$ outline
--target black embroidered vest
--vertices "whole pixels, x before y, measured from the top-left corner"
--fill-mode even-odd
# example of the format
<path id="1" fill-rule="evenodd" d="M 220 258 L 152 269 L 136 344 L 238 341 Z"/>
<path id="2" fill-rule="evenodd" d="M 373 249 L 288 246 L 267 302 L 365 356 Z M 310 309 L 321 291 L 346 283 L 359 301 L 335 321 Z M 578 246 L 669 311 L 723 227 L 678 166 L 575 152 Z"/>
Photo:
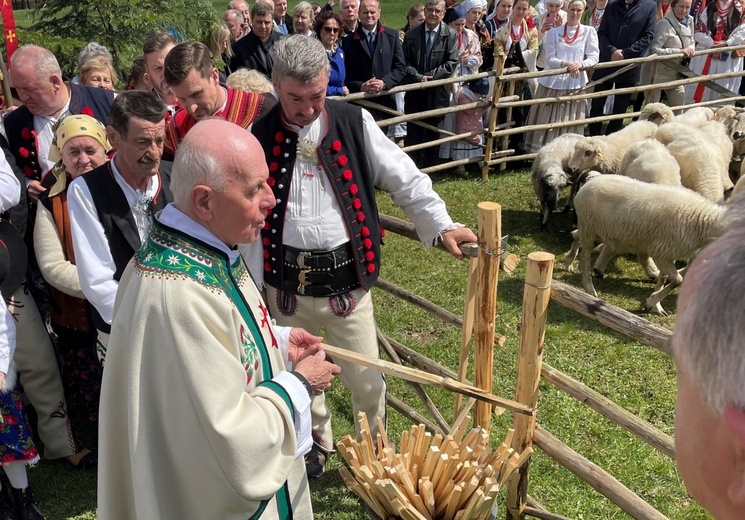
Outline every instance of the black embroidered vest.
<path id="1" fill-rule="evenodd" d="M 119 281 L 125 268 L 136 251 L 141 245 L 139 234 L 130 206 L 121 188 L 114 178 L 109 161 L 88 173 L 82 176 L 88 187 L 100 221 L 104 230 L 115 266 L 114 280 Z M 173 199 L 169 187 L 171 162 L 160 161 L 160 191 L 153 201 L 153 214 L 161 210 Z M 98 329 L 108 333 L 110 328 L 105 322 L 96 309 L 91 305 L 92 317 L 93 322 Z"/>
<path id="2" fill-rule="evenodd" d="M 375 199 L 375 187 L 367 162 L 361 109 L 346 103 L 326 100 L 326 109 L 329 121 L 327 134 L 323 137 L 317 151 L 341 211 L 345 227 L 351 240 L 357 274 L 361 287 L 368 291 L 378 278 L 380 264 L 381 229 Z M 253 124 L 252 131 L 262 145 L 270 172 L 268 182 L 276 198 L 276 205 L 268 216 L 262 234 L 264 250 L 264 276 L 266 284 L 278 288 L 282 288 L 282 263 L 284 255 L 282 240 L 285 213 L 294 167 L 298 139 L 298 135 L 284 123 L 281 114 L 281 107 L 278 103 L 271 111 Z"/>

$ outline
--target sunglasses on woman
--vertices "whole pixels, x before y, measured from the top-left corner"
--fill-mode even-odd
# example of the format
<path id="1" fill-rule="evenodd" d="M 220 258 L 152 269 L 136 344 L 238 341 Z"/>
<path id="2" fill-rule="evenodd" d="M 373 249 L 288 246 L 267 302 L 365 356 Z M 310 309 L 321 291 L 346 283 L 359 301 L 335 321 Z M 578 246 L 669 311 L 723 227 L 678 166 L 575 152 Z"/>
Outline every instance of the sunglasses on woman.
<path id="1" fill-rule="evenodd" d="M 336 34 L 340 32 L 340 29 L 336 27 L 326 26 L 324 26 L 323 29 L 325 32 L 333 34 Z"/>

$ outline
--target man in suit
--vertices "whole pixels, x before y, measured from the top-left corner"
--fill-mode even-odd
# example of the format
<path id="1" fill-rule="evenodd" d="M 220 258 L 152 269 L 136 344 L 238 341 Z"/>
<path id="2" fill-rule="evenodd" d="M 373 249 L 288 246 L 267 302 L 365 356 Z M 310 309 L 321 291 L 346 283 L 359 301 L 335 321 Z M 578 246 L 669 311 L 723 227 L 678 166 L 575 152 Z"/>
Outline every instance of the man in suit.
<path id="1" fill-rule="evenodd" d="M 274 0 L 274 21 L 276 24 L 277 29 L 282 35 L 291 34 L 294 32 L 292 20 L 292 16 L 287 14 L 287 0 Z"/>
<path id="2" fill-rule="evenodd" d="M 619 0 L 608 4 L 598 31 L 600 62 L 618 61 L 642 56 L 647 49 L 653 37 L 656 20 L 656 3 L 652 0 Z M 605 91 L 634 86 L 640 79 L 640 66 L 595 85 L 595 92 Z M 614 95 L 613 115 L 626 113 L 630 101 L 631 93 Z M 592 99 L 590 117 L 602 116 L 607 96 Z M 600 80 L 619 70 L 617 68 L 605 68 L 594 71 L 592 80 Z M 618 119 L 608 123 L 606 135 L 622 129 L 623 119 Z M 602 122 L 587 125 L 591 135 L 601 135 Z"/>
<path id="3" fill-rule="evenodd" d="M 266 2 L 258 1 L 253 7 L 251 13 L 251 33 L 232 44 L 233 56 L 230 64 L 231 70 L 237 70 L 242 67 L 258 71 L 270 78 L 273 64 L 273 45 L 283 35 L 279 32 L 273 31 L 274 21 L 274 8 Z"/>
<path id="4" fill-rule="evenodd" d="M 407 32 L 404 39 L 403 46 L 406 68 L 404 83 L 414 83 L 447 78 L 452 75 L 458 62 L 457 49 L 457 33 L 442 21 L 445 13 L 445 0 L 428 0 L 425 9 L 425 23 Z M 407 92 L 405 98 L 405 113 L 409 114 L 446 107 L 450 101 L 450 85 Z M 408 122 L 405 142 L 407 146 L 428 142 L 440 137 L 438 133 Z M 437 154 L 429 150 L 421 150 L 412 153 L 412 157 L 420 167 L 432 166 L 437 159 Z M 421 121 L 436 127 L 445 117 L 439 116 L 426 118 Z"/>
<path id="5" fill-rule="evenodd" d="M 117 152 L 110 161 L 73 181 L 68 188 L 68 203 L 75 256 L 82 291 L 90 304 L 94 323 L 99 331 L 99 353 L 104 356 L 113 315 L 114 302 L 120 278 L 127 264 L 147 236 L 155 213 L 172 200 L 169 184 L 171 163 L 161 162 L 165 134 L 165 118 L 166 108 L 162 101 L 149 93 L 140 91 L 125 91 L 118 95 L 112 107 L 109 124 L 106 129 L 109 142 Z"/>
<path id="6" fill-rule="evenodd" d="M 342 46 L 345 53 L 346 78 L 345 83 L 350 92 L 366 92 L 375 93 L 395 87 L 403 80 L 406 70 L 402 47 L 396 30 L 384 27 L 379 23 L 380 13 L 380 5 L 378 0 L 362 0 L 359 11 L 360 22 L 354 34 L 342 40 Z M 374 99 L 373 101 L 389 108 L 396 109 L 395 99 L 391 96 L 382 96 Z M 387 117 L 385 113 L 371 110 L 372 115 L 378 120 Z"/>

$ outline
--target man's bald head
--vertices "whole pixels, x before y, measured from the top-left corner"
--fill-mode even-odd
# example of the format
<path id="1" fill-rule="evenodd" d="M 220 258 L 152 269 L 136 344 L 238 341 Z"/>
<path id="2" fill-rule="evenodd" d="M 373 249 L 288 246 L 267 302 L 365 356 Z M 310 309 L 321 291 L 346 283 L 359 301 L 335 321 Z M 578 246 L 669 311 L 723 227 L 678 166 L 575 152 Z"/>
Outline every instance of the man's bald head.
<path id="1" fill-rule="evenodd" d="M 16 90 L 21 101 L 29 110 L 32 114 L 40 116 L 56 116 L 63 109 L 69 98 L 69 93 L 64 84 L 59 64 L 53 53 L 47 49 L 33 45 L 27 45 L 20 48 L 14 53 L 10 73 L 11 81 Z"/>
<path id="2" fill-rule="evenodd" d="M 171 183 L 175 206 L 211 231 L 229 247 L 256 240 L 263 226 L 266 212 L 275 205 L 274 197 L 267 183 L 268 171 L 261 146 L 252 134 L 239 126 L 221 119 L 208 119 L 197 124 L 189 132 L 180 145 L 174 161 Z"/>

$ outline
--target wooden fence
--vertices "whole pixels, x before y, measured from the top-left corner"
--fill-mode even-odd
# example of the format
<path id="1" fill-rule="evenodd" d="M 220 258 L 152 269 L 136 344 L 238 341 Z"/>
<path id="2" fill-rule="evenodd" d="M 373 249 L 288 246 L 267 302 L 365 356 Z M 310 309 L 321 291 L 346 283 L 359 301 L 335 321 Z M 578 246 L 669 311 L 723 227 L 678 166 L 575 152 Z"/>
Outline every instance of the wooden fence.
<path id="1" fill-rule="evenodd" d="M 377 121 L 378 125 L 384 128 L 398 123 L 415 124 L 439 133 L 442 137 L 429 142 L 403 148 L 406 152 L 430 148 L 436 151 L 441 144 L 466 139 L 475 135 L 483 135 L 483 154 L 472 158 L 445 162 L 422 170 L 425 174 L 473 163 L 481 163 L 482 179 L 487 180 L 490 167 L 499 166 L 500 170 L 505 170 L 507 162 L 532 160 L 536 154 L 516 154 L 516 150 L 508 148 L 509 135 L 551 128 L 570 127 L 578 126 L 576 121 L 516 127 L 512 118 L 512 109 L 519 107 L 528 107 L 539 104 L 553 104 L 581 100 L 590 100 L 612 94 L 641 93 L 654 89 L 667 89 L 682 85 L 704 82 L 723 96 L 719 99 L 671 108 L 678 110 L 701 106 L 713 106 L 745 100 L 745 96 L 729 93 L 714 80 L 745 76 L 745 71 L 699 76 L 676 63 L 683 54 L 665 55 L 655 55 L 598 64 L 582 70 L 595 70 L 620 67 L 623 71 L 649 63 L 661 62 L 675 68 L 687 77 L 678 80 L 631 87 L 601 92 L 587 92 L 598 82 L 590 82 L 587 87 L 566 96 L 525 100 L 515 94 L 516 86 L 524 81 L 566 73 L 567 68 L 530 72 L 520 72 L 518 68 L 504 68 L 504 57 L 497 57 L 493 70 L 472 75 L 398 86 L 377 94 L 357 93 L 335 99 L 356 103 L 367 108 L 373 108 L 392 117 Z M 376 97 L 455 84 L 488 76 L 493 84 L 489 96 L 480 101 L 410 114 L 404 114 L 374 102 Z M 479 107 L 490 108 L 488 122 L 483 130 L 457 134 L 424 123 L 422 119 L 454 113 Z M 584 119 L 579 125 L 637 117 L 639 112 L 616 115 L 607 115 Z M 720 52 L 729 52 L 745 49 L 745 45 L 695 51 L 695 55 L 705 55 Z M 504 111 L 506 123 L 497 124 L 499 111 Z M 603 79 L 611 78 L 616 74 L 612 74 Z"/>
<path id="2" fill-rule="evenodd" d="M 670 355 L 669 339 L 671 332 L 640 317 L 553 279 L 553 255 L 536 251 L 528 255 L 522 309 L 515 400 L 533 410 L 533 414 L 513 414 L 514 435 L 511 447 L 519 452 L 529 447 L 536 446 L 634 518 L 660 520 L 667 518 L 607 472 L 575 451 L 536 422 L 536 410 L 540 407 L 538 385 L 542 380 L 575 399 L 631 433 L 663 454 L 674 459 L 675 451 L 673 439 L 650 424 L 568 375 L 542 362 L 544 337 L 549 301 L 570 309 L 644 344 Z M 462 330 L 460 365 L 457 372 L 432 360 L 379 332 L 379 340 L 383 349 L 395 363 L 407 363 L 421 370 L 466 382 L 464 365 L 468 359 L 468 346 L 472 331 L 475 331 L 474 365 L 476 384 L 490 392 L 492 372 L 491 357 L 494 345 L 503 345 L 505 338 L 494 332 L 497 279 L 500 251 L 499 245 L 501 208 L 495 203 L 480 203 L 479 208 L 479 244 L 463 249 L 469 260 L 469 279 L 463 317 L 450 312 L 386 280 L 379 279 L 378 288 L 423 309 L 433 316 Z M 549 511 L 528 495 L 529 460 L 508 484 L 507 503 L 507 518 L 515 519 L 531 516 L 548 520 L 567 519 Z M 435 433 L 449 430 L 448 421 L 422 389 L 414 387 L 433 418 L 427 418 L 403 401 L 389 394 L 388 404 L 416 423 L 422 423 Z M 417 241 L 413 224 L 381 214 L 382 226 L 389 231 Z M 491 406 L 475 414 L 474 423 L 485 427 L 491 424 Z"/>

